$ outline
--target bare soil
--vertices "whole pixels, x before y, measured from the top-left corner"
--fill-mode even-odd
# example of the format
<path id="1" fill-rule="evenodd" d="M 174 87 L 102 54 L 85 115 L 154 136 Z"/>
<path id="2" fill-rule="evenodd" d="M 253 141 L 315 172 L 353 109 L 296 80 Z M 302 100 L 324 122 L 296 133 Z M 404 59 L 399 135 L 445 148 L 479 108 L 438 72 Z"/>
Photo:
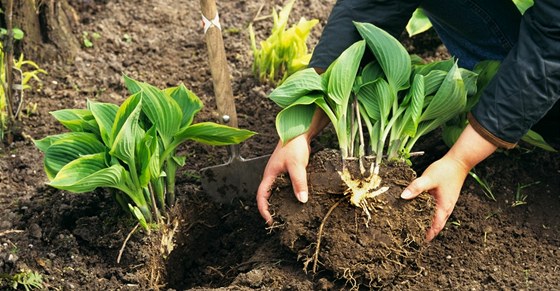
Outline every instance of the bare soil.
<path id="1" fill-rule="evenodd" d="M 64 130 L 47 112 L 65 108 L 84 108 L 87 98 L 119 104 L 128 96 L 122 81 L 123 74 L 162 88 L 183 83 L 200 97 L 205 106 L 196 121 L 217 121 L 211 78 L 201 25 L 199 1 L 143 0 L 70 0 L 80 18 L 74 34 L 81 40 L 83 31 L 100 33 L 92 48 L 83 48 L 75 60 L 43 60 L 40 65 L 49 72 L 44 76 L 42 89 L 27 94 L 27 103 L 37 105 L 37 111 L 27 110 L 22 122 L 24 135 L 11 145 L 4 145 L 0 158 L 0 274 L 14 274 L 26 269 L 41 273 L 47 290 L 338 290 L 351 288 L 351 283 L 337 275 L 336 271 L 305 272 L 302 258 L 282 244 L 281 232 L 267 229 L 256 208 L 254 197 L 241 197 L 231 205 L 213 202 L 201 188 L 198 172 L 201 168 L 227 162 L 226 149 L 190 143 L 179 150 L 188 155 L 186 166 L 180 170 L 177 179 L 178 204 L 172 212 L 178 224 L 174 237 L 174 249 L 168 257 L 157 256 L 161 238 L 136 230 L 122 248 L 136 222 L 121 211 L 109 193 L 102 190 L 78 195 L 44 186 L 47 180 L 42 167 L 42 156 L 31 141 Z M 416 271 L 415 276 L 396 276 L 384 284 L 384 290 L 552 290 L 560 288 L 560 155 L 522 145 L 514 150 L 498 152 L 477 167 L 477 174 L 490 183 L 495 201 L 488 198 L 473 178 L 468 178 L 446 228 L 435 240 L 423 248 L 414 262 L 404 261 L 405 267 Z M 246 28 L 263 5 L 260 16 L 269 15 L 273 5 L 282 5 L 282 1 L 220 1 L 218 5 L 239 117 L 240 127 L 258 131 L 258 135 L 243 143 L 240 154 L 245 157 L 255 157 L 271 153 L 277 141 L 273 120 L 279 108 L 265 97 L 272 87 L 258 83 L 251 73 L 251 52 Z M 299 0 L 295 6 L 291 17 L 319 18 L 320 24 L 313 30 L 310 45 L 315 43 L 335 1 Z M 427 60 L 448 57 L 447 51 L 432 32 L 412 39 L 402 38 L 407 48 Z M 447 150 L 436 131 L 417 145 L 426 155 L 413 159 L 413 169 L 418 173 Z M 254 21 L 258 37 L 262 37 L 271 26 L 271 18 Z M 313 143 L 319 148 L 332 146 L 328 130 Z"/>

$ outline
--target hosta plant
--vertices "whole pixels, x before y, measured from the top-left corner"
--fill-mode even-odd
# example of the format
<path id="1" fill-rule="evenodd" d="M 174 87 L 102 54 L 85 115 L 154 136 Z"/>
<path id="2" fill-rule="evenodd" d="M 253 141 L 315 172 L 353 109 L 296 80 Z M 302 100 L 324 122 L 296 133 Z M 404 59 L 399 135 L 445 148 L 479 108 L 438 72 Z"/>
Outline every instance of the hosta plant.
<path id="1" fill-rule="evenodd" d="M 253 54 L 253 73 L 262 82 L 268 81 L 272 83 L 280 84 L 291 74 L 304 68 L 308 65 L 311 55 L 309 52 L 306 42 L 311 29 L 318 23 L 317 19 L 308 20 L 301 18 L 297 24 L 287 28 L 289 16 L 295 0 L 291 0 L 278 13 L 273 9 L 272 15 L 274 20 L 270 36 L 265 40 L 260 42 L 260 50 L 257 46 L 255 33 L 251 23 L 249 27 L 250 38 Z"/>
<path id="2" fill-rule="evenodd" d="M 366 199 L 382 193 L 388 189 L 382 186 L 379 171 L 381 162 L 395 160 L 408 161 L 412 148 L 420 137 L 437 128 L 456 115 L 464 112 L 468 95 L 476 92 L 476 73 L 459 68 L 454 60 L 439 61 L 426 64 L 412 62 L 417 58 L 412 58 L 398 40 L 386 32 L 372 24 L 364 23 L 354 23 L 363 39 L 355 43 L 343 52 L 329 67 L 324 74 L 320 75 L 310 68 L 296 73 L 288 78 L 268 96 L 284 109 L 276 117 L 276 127 L 281 140 L 285 142 L 307 131 L 315 110 L 319 108 L 326 114 L 334 126 L 344 164 L 348 159 L 359 159 L 361 176 L 354 178 L 344 166 L 340 174 L 350 189 L 351 203 L 362 208 L 368 213 Z M 376 56 L 374 61 L 362 66 L 362 57 L 367 48 Z M 375 155 L 375 160 L 367 170 L 362 162 L 367 155 Z"/>
<path id="3" fill-rule="evenodd" d="M 125 77 L 125 83 L 131 95 L 120 106 L 110 103 L 105 103 L 88 100 L 86 109 L 63 109 L 51 113 L 69 132 L 49 136 L 35 141 L 35 145 L 44 153 L 44 168 L 52 187 L 78 193 L 88 192 L 100 187 L 116 189 L 116 200 L 133 214 L 144 228 L 148 229 L 148 224 L 153 222 L 158 223 L 165 210 L 175 202 L 175 177 L 177 168 L 184 165 L 186 157 L 176 153 L 177 147 L 188 140 L 214 145 L 227 145 L 241 142 L 253 135 L 252 131 L 234 128 L 210 122 L 193 123 L 194 116 L 203 106 L 199 98 L 182 84 L 178 86 L 161 90 L 151 85 Z"/>

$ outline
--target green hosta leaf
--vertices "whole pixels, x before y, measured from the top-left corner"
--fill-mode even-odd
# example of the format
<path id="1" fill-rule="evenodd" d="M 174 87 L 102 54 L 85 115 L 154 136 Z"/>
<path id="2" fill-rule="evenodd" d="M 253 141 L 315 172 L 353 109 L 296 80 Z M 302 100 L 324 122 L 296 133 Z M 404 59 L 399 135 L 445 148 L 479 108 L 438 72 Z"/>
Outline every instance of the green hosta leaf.
<path id="1" fill-rule="evenodd" d="M 190 139 L 199 142 L 210 145 L 224 145 L 237 144 L 254 135 L 256 133 L 248 130 L 235 128 L 210 122 L 201 122 L 190 126 L 178 133 L 175 138 L 177 144 Z"/>
<path id="2" fill-rule="evenodd" d="M 172 157 L 174 161 L 177 165 L 182 167 L 183 166 L 185 165 L 186 161 L 186 156 L 179 156 L 175 155 Z"/>
<path id="3" fill-rule="evenodd" d="M 87 106 L 91 112 L 99 126 L 100 136 L 107 147 L 111 148 L 114 136 L 112 136 L 113 125 L 115 121 L 116 115 L 119 108 L 117 105 L 109 103 L 104 103 L 96 102 L 88 100 Z"/>
<path id="4" fill-rule="evenodd" d="M 407 105 L 406 110 L 403 117 L 403 120 L 405 123 L 403 127 L 403 133 L 409 136 L 413 137 L 416 133 L 417 128 L 420 121 L 420 117 L 422 113 L 423 106 L 425 94 L 424 93 L 424 76 L 417 74 L 414 79 L 411 88 L 410 95 L 410 104 Z"/>
<path id="5" fill-rule="evenodd" d="M 112 147 L 109 153 L 126 163 L 131 167 L 135 167 L 136 159 L 136 147 L 139 141 L 144 138 L 141 129 L 138 124 L 138 119 L 141 112 L 142 102 L 139 102 L 127 118 L 115 137 Z M 132 175 L 136 175 L 139 173 L 132 173 Z"/>
<path id="6" fill-rule="evenodd" d="M 277 115 L 276 120 L 276 127 L 283 144 L 298 136 L 306 132 L 309 128 L 316 106 L 314 105 L 293 105 L 284 109 Z"/>
<path id="7" fill-rule="evenodd" d="M 81 156 L 86 155 L 105 152 L 107 148 L 103 144 L 94 134 L 81 132 L 75 132 L 73 133 L 67 133 L 52 137 L 46 138 L 50 141 L 41 141 L 45 144 L 49 142 L 52 142 L 50 146 L 45 150 L 44 163 L 45 170 L 49 179 L 51 179 L 56 176 L 59 171 L 67 164 Z"/>
<path id="8" fill-rule="evenodd" d="M 545 139 L 538 133 L 532 130 L 530 130 L 520 139 L 534 146 L 538 147 L 547 151 L 555 152 L 559 152 L 558 151 L 545 141 Z"/>
<path id="9" fill-rule="evenodd" d="M 65 109 L 61 110 L 50 112 L 60 123 L 70 130 L 76 132 L 84 132 L 99 133 L 99 128 L 93 116 L 91 111 L 86 109 Z"/>
<path id="10" fill-rule="evenodd" d="M 459 68 L 460 74 L 464 84 L 467 95 L 468 96 L 472 96 L 476 94 L 477 90 L 477 82 L 478 74 L 472 71 L 461 68 Z"/>
<path id="11" fill-rule="evenodd" d="M 460 135 L 463 131 L 468 122 L 465 121 L 463 124 L 444 124 L 443 128 L 442 129 L 442 139 L 447 146 L 450 147 L 457 141 Z"/>
<path id="12" fill-rule="evenodd" d="M 172 138 L 179 130 L 183 118 L 181 109 L 175 100 L 157 88 L 151 85 L 131 79 L 125 76 L 125 83 L 131 92 L 137 92 L 142 97 L 142 110 L 153 124 L 155 124 L 158 131 L 166 147 L 170 143 Z"/>
<path id="13" fill-rule="evenodd" d="M 432 27 L 432 25 L 429 19 L 421 8 L 417 8 L 413 13 L 411 18 L 408 23 L 406 27 L 409 37 L 422 33 L 428 30 Z"/>
<path id="14" fill-rule="evenodd" d="M 127 98 L 121 105 L 118 109 L 115 116 L 113 124 L 111 128 L 110 135 L 111 133 L 110 140 L 110 147 L 113 147 L 113 144 L 116 137 L 121 130 L 123 125 L 125 124 L 132 112 L 134 112 L 141 102 L 141 93 L 135 93 Z"/>
<path id="15" fill-rule="evenodd" d="M 284 144 L 295 137 L 304 133 L 308 130 L 316 108 L 314 104 L 318 99 L 322 99 L 322 95 L 318 94 L 318 95 L 303 96 L 290 106 L 283 109 L 276 117 L 276 128 L 280 138 Z"/>
<path id="16" fill-rule="evenodd" d="M 372 61 L 365 66 L 362 72 L 362 82 L 364 83 L 368 83 L 376 80 L 379 78 L 384 78 L 385 76 L 383 72 L 383 70 L 377 61 Z"/>
<path id="17" fill-rule="evenodd" d="M 375 81 L 363 85 L 358 92 L 357 95 L 358 100 L 366 110 L 369 117 L 374 120 L 380 120 L 385 123 L 388 119 L 389 114 L 395 97 L 392 93 L 389 85 L 386 80 L 380 78 Z"/>
<path id="18" fill-rule="evenodd" d="M 355 43 L 344 51 L 331 66 L 332 66 L 328 83 L 327 91 L 330 99 L 340 106 L 340 110 L 336 110 L 339 117 L 345 112 L 348 105 L 348 102 L 359 67 L 361 59 L 365 50 L 365 41 L 362 40 Z"/>
<path id="19" fill-rule="evenodd" d="M 476 84 L 477 88 L 477 91 L 475 95 L 470 97 L 467 101 L 466 111 L 470 111 L 478 101 L 481 95 L 484 90 L 488 85 L 498 71 L 501 64 L 500 61 L 490 60 L 486 61 L 482 61 L 476 64 L 473 71 L 477 74 L 477 80 Z"/>
<path id="20" fill-rule="evenodd" d="M 290 76 L 278 87 L 269 94 L 269 98 L 281 107 L 284 108 L 290 105 L 302 96 L 306 95 L 313 91 L 322 91 L 323 89 L 321 76 L 312 68 L 308 68 L 297 72 Z"/>
<path id="21" fill-rule="evenodd" d="M 459 113 L 463 112 L 466 104 L 466 93 L 464 85 L 459 69 L 456 64 L 455 64 L 449 72 L 437 92 L 432 99 L 422 115 L 421 119 L 422 121 L 437 120 L 437 123 L 442 124 Z"/>
<path id="22" fill-rule="evenodd" d="M 92 191 L 99 187 L 111 187 L 123 190 L 130 191 L 126 185 L 124 175 L 126 175 L 126 170 L 120 164 L 116 164 L 109 167 L 106 165 L 104 153 L 96 153 L 82 156 L 65 165 L 58 173 L 54 179 L 48 183 L 51 186 L 76 193 L 80 193 Z"/>
<path id="23" fill-rule="evenodd" d="M 424 78 L 425 95 L 427 96 L 435 94 L 448 74 L 448 71 L 438 70 L 433 70 L 426 74 Z"/>
<path id="24" fill-rule="evenodd" d="M 140 187 L 146 187 L 151 180 L 156 177 L 159 177 L 161 171 L 161 167 L 159 157 L 159 147 L 157 138 L 157 134 L 155 126 L 152 126 L 144 135 L 142 139 L 138 139 L 140 143 L 136 146 L 136 152 L 137 162 L 139 166 L 140 176 Z"/>
<path id="25" fill-rule="evenodd" d="M 431 72 L 435 70 L 438 70 L 443 71 L 446 73 L 450 71 L 453 67 L 455 63 L 454 59 L 449 59 L 447 60 L 435 61 L 424 64 L 422 64 L 414 66 L 414 73 L 416 74 L 427 75 Z"/>
<path id="26" fill-rule="evenodd" d="M 409 54 L 399 41 L 385 31 L 369 23 L 354 22 L 360 34 L 365 40 L 367 42 L 368 46 L 383 69 L 389 83 L 395 91 L 407 88 L 411 72 L 411 59 Z"/>
<path id="27" fill-rule="evenodd" d="M 193 121 L 195 114 L 199 112 L 203 106 L 203 104 L 199 98 L 193 92 L 189 90 L 182 84 L 178 85 L 180 86 L 169 88 L 164 90 L 165 94 L 171 96 L 177 103 L 182 110 L 182 119 L 180 127 L 182 128 L 191 125 Z"/>
<path id="28" fill-rule="evenodd" d="M 517 7 L 521 14 L 524 14 L 526 10 L 533 6 L 534 4 L 534 0 L 513 0 L 514 3 Z"/>
<path id="29" fill-rule="evenodd" d="M 148 224 L 145 217 L 142 212 L 139 208 L 130 204 L 128 204 L 129 209 L 134 216 L 135 216 L 139 223 L 144 229 L 148 230 L 148 233 L 150 233 Z"/>

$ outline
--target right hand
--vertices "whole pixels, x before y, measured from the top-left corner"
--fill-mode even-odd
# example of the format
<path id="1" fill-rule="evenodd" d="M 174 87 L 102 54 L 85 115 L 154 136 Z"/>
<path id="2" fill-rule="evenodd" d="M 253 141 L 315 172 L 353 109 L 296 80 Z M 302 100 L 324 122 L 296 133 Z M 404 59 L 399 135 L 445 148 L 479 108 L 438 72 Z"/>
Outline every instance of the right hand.
<path id="1" fill-rule="evenodd" d="M 283 173 L 288 171 L 295 195 L 300 202 L 306 203 L 308 199 L 308 191 L 306 167 L 308 165 L 310 153 L 310 139 L 307 134 L 303 134 L 294 138 L 284 145 L 280 141 L 271 156 L 264 171 L 262 180 L 258 189 L 256 200 L 259 211 L 261 215 L 269 226 L 273 221 L 269 208 L 268 200 L 271 195 L 271 188 L 276 178 Z"/>

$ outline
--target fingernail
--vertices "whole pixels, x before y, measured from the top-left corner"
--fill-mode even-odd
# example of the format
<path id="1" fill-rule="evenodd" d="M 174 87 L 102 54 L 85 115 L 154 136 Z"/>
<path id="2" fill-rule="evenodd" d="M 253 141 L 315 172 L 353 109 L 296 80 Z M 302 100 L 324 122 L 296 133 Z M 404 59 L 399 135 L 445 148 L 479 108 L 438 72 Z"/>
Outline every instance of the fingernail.
<path id="1" fill-rule="evenodd" d="M 408 199 L 412 197 L 412 194 L 410 190 L 406 189 L 402 192 L 401 197 L 403 199 Z"/>
<path id="2" fill-rule="evenodd" d="M 308 193 L 305 191 L 303 191 L 296 194 L 296 195 L 298 199 L 301 203 L 306 203 L 308 200 Z"/>

